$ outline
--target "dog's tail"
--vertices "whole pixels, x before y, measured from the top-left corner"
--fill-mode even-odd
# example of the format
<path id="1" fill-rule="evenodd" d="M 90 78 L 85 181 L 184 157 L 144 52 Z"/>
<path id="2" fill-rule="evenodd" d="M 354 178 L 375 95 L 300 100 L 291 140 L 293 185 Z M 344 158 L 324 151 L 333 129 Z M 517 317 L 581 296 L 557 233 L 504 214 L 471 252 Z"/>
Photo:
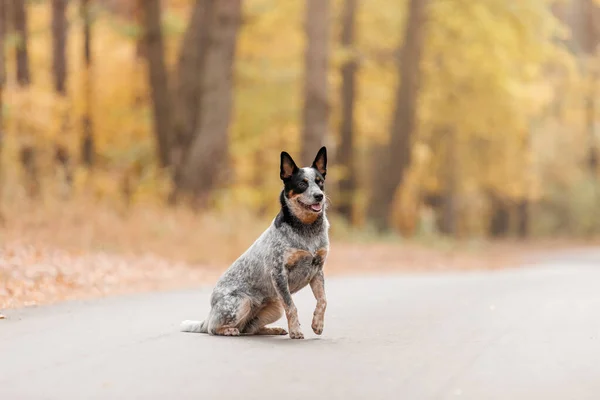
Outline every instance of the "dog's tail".
<path id="1" fill-rule="evenodd" d="M 207 325 L 206 321 L 200 321 L 186 320 L 181 323 L 180 329 L 182 332 L 203 333 L 208 333 Z"/>

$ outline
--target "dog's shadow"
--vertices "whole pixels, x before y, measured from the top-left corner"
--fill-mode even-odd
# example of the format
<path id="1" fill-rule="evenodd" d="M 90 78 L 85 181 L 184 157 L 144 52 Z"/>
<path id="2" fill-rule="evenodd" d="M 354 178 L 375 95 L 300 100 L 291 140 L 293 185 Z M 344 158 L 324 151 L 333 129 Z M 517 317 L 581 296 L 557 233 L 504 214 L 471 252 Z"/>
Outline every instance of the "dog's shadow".
<path id="1" fill-rule="evenodd" d="M 265 335 L 263 336 L 243 336 L 245 339 L 263 344 L 267 344 L 281 346 L 292 346 L 311 345 L 322 344 L 327 343 L 332 341 L 326 338 L 316 337 L 311 337 L 303 339 L 290 339 L 288 335 L 274 336 L 269 336 Z"/>

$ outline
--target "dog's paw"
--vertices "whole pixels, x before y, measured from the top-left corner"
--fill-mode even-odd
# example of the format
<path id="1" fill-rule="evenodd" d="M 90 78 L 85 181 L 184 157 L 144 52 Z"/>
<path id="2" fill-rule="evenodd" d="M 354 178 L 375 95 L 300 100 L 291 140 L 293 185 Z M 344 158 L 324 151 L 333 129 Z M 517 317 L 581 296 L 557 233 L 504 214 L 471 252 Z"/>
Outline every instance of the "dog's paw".
<path id="1" fill-rule="evenodd" d="M 322 319 L 318 319 L 314 318 L 311 327 L 315 334 L 320 335 L 322 334 L 324 325 L 324 321 Z"/>
<path id="2" fill-rule="evenodd" d="M 222 331 L 222 335 L 225 336 L 240 336 L 240 332 L 239 332 L 238 328 L 227 328 Z"/>
<path id="3" fill-rule="evenodd" d="M 291 339 L 304 339 L 304 336 L 302 332 L 300 331 L 290 331 L 290 335 L 289 333 Z"/>
<path id="4" fill-rule="evenodd" d="M 278 327 L 263 327 L 256 333 L 259 335 L 287 335 L 288 333 L 285 329 Z"/>
<path id="5" fill-rule="evenodd" d="M 276 335 L 286 335 L 289 333 L 283 328 L 278 327 L 274 327 L 272 328 L 271 328 L 273 333 L 271 334 Z"/>

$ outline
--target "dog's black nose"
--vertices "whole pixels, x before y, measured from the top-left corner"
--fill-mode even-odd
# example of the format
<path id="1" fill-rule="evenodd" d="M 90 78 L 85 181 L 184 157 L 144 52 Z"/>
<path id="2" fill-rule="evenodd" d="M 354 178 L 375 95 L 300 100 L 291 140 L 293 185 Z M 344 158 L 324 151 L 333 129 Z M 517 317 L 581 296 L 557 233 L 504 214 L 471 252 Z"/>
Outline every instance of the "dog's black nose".
<path id="1" fill-rule="evenodd" d="M 314 196 L 315 200 L 320 202 L 323 198 L 325 196 L 321 193 L 317 193 L 319 194 L 314 194 Z"/>

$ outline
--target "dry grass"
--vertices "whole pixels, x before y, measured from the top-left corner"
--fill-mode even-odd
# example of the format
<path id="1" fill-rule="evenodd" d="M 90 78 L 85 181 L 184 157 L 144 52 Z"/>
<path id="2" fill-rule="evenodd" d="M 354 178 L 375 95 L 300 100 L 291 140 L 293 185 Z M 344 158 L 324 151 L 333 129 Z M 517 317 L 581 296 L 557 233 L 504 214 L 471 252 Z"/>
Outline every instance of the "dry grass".
<path id="1" fill-rule="evenodd" d="M 250 238 L 254 238 L 268 225 L 270 221 L 258 221 L 250 215 L 237 212 L 233 216 L 195 213 L 186 208 L 168 208 L 154 204 L 143 204 L 127 209 L 122 206 L 79 200 L 61 202 L 49 200 L 42 204 L 25 200 L 4 210 L 4 225 L 0 232 L 0 243 L 13 240 L 36 246 L 57 248 L 76 253 L 91 252 L 102 252 L 139 255 L 151 254 L 171 260 L 197 264 L 227 263 L 239 255 L 239 251 L 246 247 Z"/>
<path id="2" fill-rule="evenodd" d="M 214 281 L 218 275 L 219 268 L 193 268 L 188 264 L 169 261 L 162 258 L 148 255 L 144 256 L 124 256 L 102 253 L 76 254 L 47 247 L 40 247 L 14 242 L 2 245 L 0 252 L 0 308 L 9 308 L 52 303 L 65 300 L 97 297 L 132 292 L 160 290 L 190 286 L 194 284 Z"/>
<path id="3" fill-rule="evenodd" d="M 235 216 L 193 213 L 186 209 L 171 209 L 150 205 L 138 206 L 127 211 L 110 206 L 77 200 L 58 203 L 30 203 L 26 201 L 3 210 L 4 224 L 0 231 L 0 309 L 50 303 L 69 299 L 97 297 L 130 292 L 161 290 L 213 283 L 224 269 L 257 237 L 270 221 L 259 221 L 254 217 L 236 212 Z M 334 240 L 326 268 L 328 275 L 453 270 L 493 269 L 518 265 L 527 257 L 571 246 L 572 242 L 552 241 L 525 244 L 517 242 L 429 245 L 394 240 L 383 243 L 374 241 L 350 242 Z"/>

